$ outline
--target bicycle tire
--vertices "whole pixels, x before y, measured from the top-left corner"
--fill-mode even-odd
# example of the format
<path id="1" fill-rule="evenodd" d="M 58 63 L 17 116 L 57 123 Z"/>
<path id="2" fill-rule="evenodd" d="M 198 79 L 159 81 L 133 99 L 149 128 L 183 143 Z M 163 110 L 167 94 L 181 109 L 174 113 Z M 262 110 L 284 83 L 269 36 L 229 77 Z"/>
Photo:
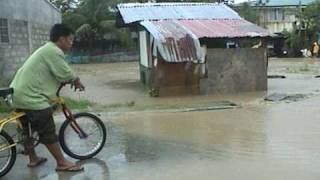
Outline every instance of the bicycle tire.
<path id="1" fill-rule="evenodd" d="M 71 121 L 67 120 L 64 121 L 59 131 L 59 139 L 61 147 L 66 154 L 73 158 L 81 160 L 88 159 L 93 157 L 101 151 L 105 144 L 107 135 L 105 126 L 102 121 L 101 119 L 94 115 L 89 113 L 78 113 L 74 115 L 75 120 L 82 130 L 91 136 L 92 135 L 87 132 L 91 130 L 90 129 L 88 130 L 90 123 L 91 123 L 95 124 L 99 131 L 99 137 L 98 141 L 96 145 L 88 148 L 88 152 L 83 153 L 78 151 L 84 146 L 81 143 L 89 144 L 86 141 L 90 139 L 88 138 L 81 139 L 77 133 L 72 129 L 71 125 Z M 70 136 L 74 135 L 74 137 L 69 138 L 69 134 Z"/>
<path id="2" fill-rule="evenodd" d="M 8 159 L 3 167 L 0 167 L 0 177 L 2 177 L 8 173 L 11 169 L 15 163 L 17 154 L 16 153 L 16 146 L 12 146 L 11 148 L 7 149 L 10 154 L 8 155 Z M 0 141 L 1 139 L 0 145 L 2 145 L 2 143 L 5 143 L 9 145 L 7 146 L 14 144 L 14 142 L 12 138 L 3 130 L 0 133 Z M 0 151 L 0 159 L 2 156 L 1 154 L 4 152 Z M 4 140 L 6 142 L 3 142 Z M 7 150 L 2 150 L 5 151 Z"/>

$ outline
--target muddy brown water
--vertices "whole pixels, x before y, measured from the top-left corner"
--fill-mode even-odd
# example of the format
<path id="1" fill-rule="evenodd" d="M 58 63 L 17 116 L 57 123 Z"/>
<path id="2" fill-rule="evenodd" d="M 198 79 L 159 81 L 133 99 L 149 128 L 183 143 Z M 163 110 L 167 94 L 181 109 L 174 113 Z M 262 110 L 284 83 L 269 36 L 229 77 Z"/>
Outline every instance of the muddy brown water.
<path id="1" fill-rule="evenodd" d="M 95 92 L 89 96 L 82 95 L 78 98 L 90 98 L 98 102 L 121 102 L 130 99 L 152 104 L 159 103 L 182 105 L 189 103 L 208 101 L 227 100 L 240 104 L 239 108 L 209 111 L 189 112 L 151 111 L 123 112 L 98 112 L 108 128 L 109 132 L 108 143 L 100 154 L 94 159 L 88 162 L 82 162 L 85 167 L 85 172 L 76 174 L 64 173 L 55 173 L 54 168 L 54 162 L 51 158 L 47 164 L 36 169 L 25 168 L 26 158 L 21 156 L 12 171 L 5 179 L 67 179 L 162 180 L 190 180 L 203 179 L 232 180 L 236 179 L 253 180 L 300 180 L 304 179 L 315 180 L 320 178 L 320 105 L 320 79 L 314 79 L 319 62 L 303 59 L 281 60 L 270 60 L 270 69 L 269 74 L 281 73 L 286 75 L 287 79 L 269 79 L 269 92 L 241 93 L 237 94 L 159 98 L 149 98 L 139 90 L 138 86 L 133 83 L 137 79 L 135 63 L 129 63 L 102 65 L 88 65 L 89 69 L 96 67 L 94 72 L 82 70 L 82 76 L 86 83 L 91 84 L 86 90 Z M 272 93 L 303 94 L 303 98 L 293 101 L 266 102 L 262 99 L 267 95 Z M 41 154 L 50 157 L 43 147 L 39 147 Z M 125 72 L 130 69 L 134 72 Z M 294 71 L 289 68 L 299 69 Z M 83 65 L 77 68 L 85 68 Z M 100 77 L 95 80 L 94 76 Z"/>

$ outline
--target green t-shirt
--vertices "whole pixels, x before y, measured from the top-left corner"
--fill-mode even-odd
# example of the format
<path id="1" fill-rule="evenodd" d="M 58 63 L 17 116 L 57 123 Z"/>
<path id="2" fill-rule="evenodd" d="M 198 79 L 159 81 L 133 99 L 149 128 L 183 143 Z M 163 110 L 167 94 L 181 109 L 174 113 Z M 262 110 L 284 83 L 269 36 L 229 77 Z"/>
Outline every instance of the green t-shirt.
<path id="1" fill-rule="evenodd" d="M 60 84 L 60 83 L 69 81 L 75 78 L 75 76 L 73 72 L 69 66 L 65 61 L 65 56 L 63 51 L 57 46 L 52 42 L 48 42 L 33 53 L 26 61 L 23 65 L 17 72 L 12 82 L 11 83 L 10 87 L 14 88 L 14 93 L 12 97 L 13 101 L 13 106 L 20 109 L 41 110 L 50 107 L 50 100 L 56 97 L 56 92 Z"/>

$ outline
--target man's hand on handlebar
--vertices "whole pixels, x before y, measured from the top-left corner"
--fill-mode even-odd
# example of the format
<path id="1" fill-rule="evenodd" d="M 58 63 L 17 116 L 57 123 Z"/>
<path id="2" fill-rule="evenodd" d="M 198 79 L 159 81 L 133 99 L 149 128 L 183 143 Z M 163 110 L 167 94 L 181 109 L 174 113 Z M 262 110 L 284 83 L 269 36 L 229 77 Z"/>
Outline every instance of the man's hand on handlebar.
<path id="1" fill-rule="evenodd" d="M 71 82 L 71 88 L 75 90 L 73 91 L 79 90 L 80 91 L 84 91 L 85 89 L 84 85 L 82 84 L 79 77 L 78 77 L 72 81 Z"/>

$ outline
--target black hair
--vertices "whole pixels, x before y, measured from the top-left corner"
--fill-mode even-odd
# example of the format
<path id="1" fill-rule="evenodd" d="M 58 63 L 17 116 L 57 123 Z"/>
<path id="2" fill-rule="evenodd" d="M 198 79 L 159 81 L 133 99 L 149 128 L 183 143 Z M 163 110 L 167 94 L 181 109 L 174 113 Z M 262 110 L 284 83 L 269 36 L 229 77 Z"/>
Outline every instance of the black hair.
<path id="1" fill-rule="evenodd" d="M 60 37 L 66 37 L 72 34 L 74 34 L 74 32 L 71 28 L 64 24 L 56 24 L 51 28 L 50 35 L 50 41 L 55 42 L 57 42 L 58 41 Z"/>

